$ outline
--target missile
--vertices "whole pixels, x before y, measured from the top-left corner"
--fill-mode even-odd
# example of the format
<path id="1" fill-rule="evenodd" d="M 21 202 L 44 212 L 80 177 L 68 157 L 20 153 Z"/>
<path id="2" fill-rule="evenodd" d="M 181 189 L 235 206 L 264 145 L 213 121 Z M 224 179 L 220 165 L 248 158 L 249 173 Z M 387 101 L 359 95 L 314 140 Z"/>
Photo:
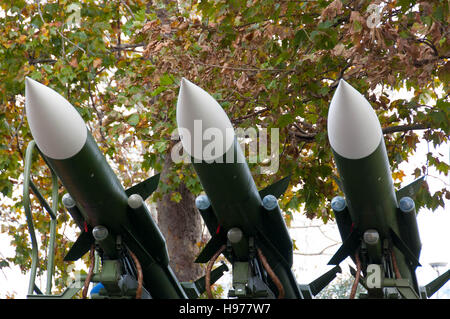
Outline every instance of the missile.
<path id="1" fill-rule="evenodd" d="M 421 245 L 416 217 L 415 204 L 412 198 L 423 182 L 423 177 L 397 191 L 394 188 L 393 182 L 381 126 L 375 112 L 367 100 L 355 89 L 345 81 L 341 79 L 330 104 L 327 123 L 329 140 L 339 177 L 338 184 L 344 195 L 333 198 L 331 204 L 343 243 L 328 264 L 337 265 L 348 256 L 361 262 L 363 274 L 367 276 L 367 268 L 369 264 L 382 265 L 382 276 L 389 279 L 407 279 L 413 292 L 411 295 L 420 296 L 414 269 L 420 265 L 419 260 Z"/>
<path id="2" fill-rule="evenodd" d="M 198 196 L 195 203 L 212 237 L 196 259 L 199 264 L 211 261 L 213 256 L 224 246 L 223 255 L 233 264 L 233 290 L 228 294 L 232 297 L 257 298 L 302 298 L 302 293 L 291 270 L 293 258 L 293 244 L 278 204 L 278 198 L 285 192 L 290 178 L 285 178 L 259 191 L 255 183 L 228 116 L 216 100 L 209 94 L 198 86 L 183 78 L 181 82 L 178 98 L 176 115 L 178 130 L 183 148 L 188 155 L 206 194 Z"/>
<path id="3" fill-rule="evenodd" d="M 63 203 L 77 224 L 83 231 L 66 256 L 64 260 L 76 260 L 83 256 L 95 244 L 104 260 L 120 260 L 124 269 L 131 273 L 137 271 L 131 269 L 134 262 L 129 253 L 130 250 L 137 258 L 142 267 L 144 289 L 154 298 L 159 299 L 186 298 L 186 294 L 170 268 L 165 239 L 153 219 L 144 201 L 157 187 L 159 180 L 159 174 L 125 190 L 103 155 L 81 117 L 73 106 L 62 96 L 50 88 L 26 77 L 26 112 L 30 128 L 39 150 L 46 163 L 54 170 L 67 191 L 63 198 Z"/>

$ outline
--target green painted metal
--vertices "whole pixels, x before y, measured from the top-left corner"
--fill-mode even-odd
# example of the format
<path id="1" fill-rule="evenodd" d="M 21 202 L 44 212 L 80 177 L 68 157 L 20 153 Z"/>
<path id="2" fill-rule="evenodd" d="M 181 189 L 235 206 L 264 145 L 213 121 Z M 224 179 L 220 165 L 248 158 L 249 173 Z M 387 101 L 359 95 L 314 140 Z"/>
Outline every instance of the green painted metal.
<path id="1" fill-rule="evenodd" d="M 283 216 L 279 206 L 277 205 L 273 210 L 267 210 L 261 207 L 261 214 L 263 221 L 265 233 L 267 238 L 276 248 L 284 258 L 289 266 L 292 267 L 293 263 L 293 242 L 291 238 Z"/>
<path id="2" fill-rule="evenodd" d="M 256 229 L 262 227 L 262 223 L 260 215 L 260 208 L 262 205 L 262 201 L 254 181 L 239 143 L 235 140 L 232 150 L 233 157 L 227 159 L 228 151 L 222 158 L 222 163 L 208 163 L 204 162 L 196 163 L 192 159 L 192 164 L 209 199 L 219 224 L 225 229 L 236 227 L 240 228 L 246 236 L 252 236 L 256 235 Z M 239 189 L 235 188 L 239 184 Z"/>
<path id="3" fill-rule="evenodd" d="M 53 275 L 54 271 L 54 247 L 56 235 L 56 213 L 58 209 L 58 180 L 55 173 L 51 168 L 52 184 L 52 209 L 31 180 L 31 167 L 34 150 L 37 146 L 34 140 L 28 144 L 25 157 L 24 181 L 23 188 L 23 196 L 24 208 L 32 245 L 32 254 L 31 252 L 32 262 L 30 272 L 30 278 L 28 290 L 28 296 L 31 296 L 35 290 L 35 281 L 38 264 L 39 255 L 38 254 L 39 248 L 37 243 L 33 220 L 33 216 L 31 210 L 31 206 L 29 189 L 31 188 L 41 204 L 48 213 L 51 219 L 50 222 L 50 233 L 47 259 L 47 278 L 46 293 L 48 296 L 51 292 Z"/>
<path id="4" fill-rule="evenodd" d="M 131 193 L 136 192 L 146 199 L 156 187 L 160 176 L 155 176 L 127 190 L 124 189 L 114 172 L 99 149 L 92 135 L 88 132 L 86 143 L 80 151 L 71 158 L 60 160 L 45 157 L 48 164 L 55 172 L 75 202 L 88 227 L 89 233 L 96 225 L 106 226 L 109 232 L 108 239 L 96 242 L 112 259 L 119 258 L 119 251 L 114 248 L 118 235 L 122 238 L 125 245 L 135 253 L 141 264 L 144 277 L 144 286 L 154 298 L 170 299 L 175 298 L 187 298 L 186 294 L 170 268 L 165 240 L 151 217 L 147 207 L 145 203 L 137 209 L 132 209 L 128 204 L 128 198 Z M 80 244 L 69 257 L 76 258 L 88 251 L 93 242 L 92 236 L 88 235 L 90 239 Z"/>
<path id="5" fill-rule="evenodd" d="M 77 154 L 70 158 L 62 160 L 52 159 L 44 155 L 48 163 L 56 173 L 64 186 L 75 201 L 80 211 L 88 225 L 94 227 L 98 225 L 108 225 L 108 230 L 115 235 L 120 233 L 122 225 L 128 226 L 125 213 L 127 210 L 127 196 L 123 187 L 112 169 L 99 149 L 92 135 L 88 132 L 86 143 L 83 147 Z"/>
<path id="6" fill-rule="evenodd" d="M 217 161 L 212 163 L 202 162 L 192 159 L 192 164 L 209 199 L 211 207 L 201 211 L 202 216 L 206 215 L 205 221 L 213 237 L 196 261 L 207 262 L 219 246 L 227 242 L 226 233 L 233 228 L 239 228 L 247 240 L 233 244 L 236 250 L 231 253 L 223 253 L 232 262 L 250 262 L 252 258 L 244 256 L 249 249 L 240 245 L 248 245 L 250 238 L 254 238 L 256 246 L 261 249 L 271 267 L 282 283 L 285 288 L 285 298 L 301 298 L 301 293 L 291 269 L 292 261 L 292 242 L 288 234 L 280 239 L 279 235 L 285 230 L 284 220 L 279 209 L 272 212 L 263 212 L 262 199 L 254 181 L 239 143 L 235 140 L 232 147 Z M 272 190 L 276 193 L 278 198 L 285 189 L 289 179 L 286 178 L 262 191 L 264 195 Z M 268 221 L 277 221 L 277 226 Z M 279 242 L 288 238 L 288 242 Z M 277 290 L 272 283 L 272 289 Z M 215 218 L 210 216 L 214 212 Z"/>
<path id="7" fill-rule="evenodd" d="M 205 286 L 205 275 L 194 282 L 180 282 L 189 299 L 197 299 L 206 291 Z M 223 264 L 211 271 L 210 284 L 214 284 L 216 281 L 222 277 L 224 272 L 228 271 L 228 267 L 224 264 Z"/>
<path id="8" fill-rule="evenodd" d="M 425 289 L 427 297 L 430 297 L 442 287 L 446 282 L 450 280 L 450 270 L 448 270 L 442 274 L 432 281 L 425 286 Z"/>
<path id="9" fill-rule="evenodd" d="M 291 175 L 289 175 L 274 183 L 259 191 L 260 197 L 263 198 L 267 195 L 273 195 L 277 198 L 284 194 L 289 185 L 291 177 Z"/>
<path id="10" fill-rule="evenodd" d="M 333 210 L 333 211 L 338 229 L 340 234 L 344 241 L 350 235 L 352 228 L 352 220 L 347 206 L 345 206 L 345 208 L 339 211 Z"/>
<path id="11" fill-rule="evenodd" d="M 383 282 L 383 286 L 386 287 L 395 287 L 402 297 L 406 299 L 420 299 L 419 295 L 417 291 L 413 286 L 411 282 L 407 279 L 400 279 L 384 278 Z"/>
<path id="12" fill-rule="evenodd" d="M 53 295 L 45 294 L 47 295 L 39 294 L 29 294 L 27 295 L 27 299 L 72 299 L 81 289 L 81 285 L 77 282 L 72 282 L 69 286 L 69 287 L 65 289 L 63 293 L 57 295 Z"/>
<path id="13" fill-rule="evenodd" d="M 376 229 L 379 233 L 381 238 L 389 236 L 389 228 L 392 227 L 398 234 L 397 217 L 397 202 L 387 155 L 384 140 L 381 140 L 380 144 L 372 154 L 365 158 L 353 160 L 341 157 L 340 155 L 333 151 L 336 165 L 344 191 L 349 213 L 356 227 L 362 231 L 369 229 Z"/>
<path id="14" fill-rule="evenodd" d="M 417 227 L 411 227 L 417 225 L 415 212 L 406 214 L 400 211 L 398 207 L 397 194 L 394 188 L 384 140 L 381 139 L 380 144 L 372 154 L 362 159 L 348 159 L 342 157 L 334 151 L 333 152 L 340 179 L 341 188 L 345 195 L 346 207 L 338 211 L 334 211 L 341 235 L 344 243 L 332 259 L 333 263 L 339 262 L 349 254 L 352 258 L 357 247 L 361 247 L 360 255 L 363 265 L 370 263 L 379 264 L 385 264 L 386 278 L 390 280 L 393 276 L 393 262 L 389 250 L 393 251 L 396 258 L 396 263 L 402 278 L 410 283 L 415 295 L 420 294 L 415 273 L 420 247 L 420 240 Z M 362 239 L 364 232 L 371 229 L 376 230 L 379 234 L 380 240 L 377 244 L 371 245 L 364 243 Z M 420 181 L 416 181 L 404 188 L 400 193 L 409 193 L 417 188 Z M 408 298 L 413 296 L 404 286 L 394 287 L 402 290 L 401 295 Z M 387 239 L 388 247 L 382 248 L 381 244 L 383 239 Z"/>
<path id="15" fill-rule="evenodd" d="M 398 200 L 399 200 L 403 197 L 407 196 L 413 198 L 413 199 L 420 189 L 424 184 L 425 178 L 427 176 L 421 176 L 409 184 L 403 187 L 396 192 L 397 201 Z"/>
<path id="16" fill-rule="evenodd" d="M 51 240 L 49 242 L 48 253 L 47 276 L 47 281 L 46 294 L 51 294 L 52 283 L 52 279 L 54 272 L 54 251 L 56 235 L 56 228 L 57 224 L 56 215 L 51 216 L 50 225 L 50 236 Z M 52 208 L 53 212 L 58 212 L 58 179 L 56 174 L 52 173 Z"/>
<path id="17" fill-rule="evenodd" d="M 217 232 L 219 224 L 216 216 L 210 204 L 209 207 L 205 209 L 198 209 L 205 224 L 210 234 L 214 234 Z"/>
<path id="18" fill-rule="evenodd" d="M 308 285 L 313 296 L 317 295 L 320 291 L 324 288 L 335 278 L 336 278 L 337 274 L 342 272 L 341 268 L 337 265 L 316 279 L 314 280 Z"/>
<path id="19" fill-rule="evenodd" d="M 152 247 L 152 254 L 156 260 L 164 266 L 169 266 L 169 258 L 165 239 L 159 228 L 151 216 L 149 211 L 144 202 L 144 204 L 139 207 L 135 209 L 128 206 L 127 215 L 132 227 L 135 231 L 135 236 L 141 240 L 142 244 L 146 247 Z"/>
<path id="20" fill-rule="evenodd" d="M 223 262 L 222 263 L 222 264 L 216 268 L 211 271 L 210 282 L 212 284 L 213 284 L 223 276 L 224 272 L 228 271 L 229 269 L 227 265 Z M 195 297 L 196 298 L 206 291 L 206 287 L 205 289 L 206 283 L 205 276 L 203 276 L 195 281 L 194 284 L 198 293 L 198 295 L 193 297 Z M 183 283 L 181 284 L 185 284 L 187 283 Z"/>
<path id="21" fill-rule="evenodd" d="M 248 297 L 248 294 L 247 289 L 251 275 L 250 266 L 249 267 L 249 262 L 234 262 L 233 265 L 233 278 L 234 296 L 237 297 Z"/>
<path id="22" fill-rule="evenodd" d="M 418 260 L 420 255 L 422 245 L 419 234 L 419 230 L 416 216 L 416 212 L 415 208 L 408 212 L 403 212 L 399 208 L 397 214 L 398 218 L 399 230 L 399 234 L 401 238 L 405 243 L 411 251 L 415 258 Z"/>

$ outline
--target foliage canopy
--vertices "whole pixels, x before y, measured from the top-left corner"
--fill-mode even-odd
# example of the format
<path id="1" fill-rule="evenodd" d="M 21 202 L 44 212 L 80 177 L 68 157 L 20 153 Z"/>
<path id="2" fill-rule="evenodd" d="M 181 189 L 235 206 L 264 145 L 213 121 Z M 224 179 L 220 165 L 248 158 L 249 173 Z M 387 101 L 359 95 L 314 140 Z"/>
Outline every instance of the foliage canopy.
<path id="1" fill-rule="evenodd" d="M 230 0 L 154 1 L 126 0 L 116 1 L 72 0 L 22 1 L 0 1 L 0 77 L 0 171 L 0 190 L 4 196 L 13 198 L 13 203 L 2 202 L 1 222 L 17 247 L 17 254 L 11 261 L 20 265 L 24 271 L 29 268 L 29 251 L 21 201 L 13 191 L 20 188 L 24 149 L 32 137 L 24 113 L 24 78 L 28 76 L 54 89 L 68 99 L 82 115 L 125 186 L 130 186 L 149 175 L 149 170 L 161 171 L 165 158 L 177 141 L 170 138 L 176 126 L 175 115 L 177 93 L 181 77 L 185 77 L 214 95 L 237 127 L 279 128 L 279 170 L 273 175 L 255 174 L 257 185 L 262 187 L 288 174 L 292 174 L 291 185 L 282 200 L 288 222 L 293 212 L 303 208 L 309 218 L 321 218 L 326 222 L 332 215 L 329 202 L 339 191 L 334 179 L 335 171 L 326 131 L 328 106 L 338 80 L 344 78 L 371 101 L 383 128 L 395 185 L 399 186 L 405 176 L 398 166 L 413 155 L 419 140 L 417 130 L 424 130 L 423 138 L 437 146 L 448 141 L 449 123 L 448 93 L 450 45 L 447 1 L 362 1 Z M 194 195 L 203 191 L 191 166 L 177 163 L 170 171 L 168 183 L 161 184 L 156 199 L 169 192 L 173 201 L 181 201 L 176 186 L 183 182 Z M 450 198 L 450 192 L 446 188 L 431 194 L 424 188 L 417 205 L 435 209 L 443 204 L 444 197 Z M 50 188 L 51 182 L 42 160 L 34 163 L 35 181 L 42 190 Z M 57 264 L 59 275 L 63 277 L 66 267 L 61 261 L 69 243 L 60 225 Z M 38 213 L 36 225 L 42 235 L 41 245 L 46 248 L 48 217 Z M 428 165 L 447 175 L 449 166 L 430 153 L 427 158 Z M 411 99 L 397 98 L 389 92 L 405 87 L 412 92 Z M 58 215 L 59 225 L 69 219 L 62 208 Z M 413 174 L 417 177 L 426 172 L 426 167 L 418 167 Z"/>

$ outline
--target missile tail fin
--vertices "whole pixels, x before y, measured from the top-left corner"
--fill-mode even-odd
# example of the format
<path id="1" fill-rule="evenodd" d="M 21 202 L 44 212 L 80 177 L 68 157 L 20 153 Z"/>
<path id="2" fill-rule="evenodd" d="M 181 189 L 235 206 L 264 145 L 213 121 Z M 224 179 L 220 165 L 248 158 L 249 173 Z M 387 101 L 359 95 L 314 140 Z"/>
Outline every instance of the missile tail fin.
<path id="1" fill-rule="evenodd" d="M 419 191 L 425 180 L 425 176 L 422 176 L 414 181 L 398 190 L 396 193 L 397 200 L 399 200 L 403 197 L 407 196 L 413 198 L 413 200 L 415 196 Z"/>
<path id="2" fill-rule="evenodd" d="M 226 243 L 226 241 L 224 237 L 220 234 L 214 234 L 204 248 L 200 253 L 194 262 L 197 263 L 205 263 L 209 261 L 219 249 L 222 245 Z"/>
<path id="3" fill-rule="evenodd" d="M 351 234 L 347 237 L 341 246 L 328 263 L 328 265 L 339 265 L 343 260 L 354 252 L 359 245 L 360 243 L 358 233 L 355 228 Z"/>
<path id="4" fill-rule="evenodd" d="M 201 294 L 203 294 L 206 290 L 206 275 L 193 282 L 181 282 L 181 286 L 189 299 L 195 299 L 199 298 Z M 210 276 L 210 285 L 214 284 L 218 280 L 223 276 L 224 272 L 230 270 L 223 261 L 222 264 L 211 271 Z"/>
<path id="5" fill-rule="evenodd" d="M 390 229 L 390 233 L 393 243 L 412 264 L 415 267 L 421 266 L 418 259 L 417 258 L 412 252 L 406 244 L 395 232 L 391 227 Z"/>
<path id="6" fill-rule="evenodd" d="M 229 269 L 226 264 L 222 262 L 222 264 L 211 271 L 210 282 L 211 286 L 213 284 L 223 276 L 224 272 L 229 271 Z M 197 279 L 194 283 L 200 295 L 206 291 L 206 286 L 205 288 L 206 283 L 205 276 L 200 277 L 202 278 Z"/>
<path id="7" fill-rule="evenodd" d="M 428 298 L 430 297 L 436 292 L 450 280 L 450 269 L 429 283 L 425 286 L 426 293 Z"/>
<path id="8" fill-rule="evenodd" d="M 310 283 L 309 282 L 309 287 L 311 292 L 313 296 L 317 295 L 320 291 L 326 287 L 337 275 L 337 273 L 341 273 L 342 271 L 339 265 L 337 265 L 319 277 Z"/>
<path id="9" fill-rule="evenodd" d="M 267 195 L 271 194 L 278 198 L 285 192 L 289 184 L 291 177 L 291 175 L 289 175 L 259 191 L 260 197 L 263 198 Z"/>
<path id="10" fill-rule="evenodd" d="M 92 245 L 95 241 L 91 232 L 89 230 L 88 232 L 84 232 L 80 235 L 72 246 L 71 248 L 64 258 L 64 261 L 75 261 L 79 259 L 86 253 L 89 251 Z"/>
<path id="11" fill-rule="evenodd" d="M 161 174 L 157 174 L 133 186 L 125 191 L 128 197 L 129 196 L 133 194 L 138 194 L 145 200 L 156 190 L 159 183 L 160 175 Z"/>

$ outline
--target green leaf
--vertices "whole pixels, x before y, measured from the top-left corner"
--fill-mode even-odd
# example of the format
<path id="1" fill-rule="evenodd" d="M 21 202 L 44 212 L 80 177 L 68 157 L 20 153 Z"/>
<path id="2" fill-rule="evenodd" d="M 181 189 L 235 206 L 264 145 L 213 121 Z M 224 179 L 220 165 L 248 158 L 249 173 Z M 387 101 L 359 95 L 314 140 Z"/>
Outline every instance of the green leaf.
<path id="1" fill-rule="evenodd" d="M 175 202 L 178 203 L 182 200 L 182 197 L 180 193 L 178 192 L 173 192 L 171 195 L 170 199 Z"/>
<path id="2" fill-rule="evenodd" d="M 140 119 L 139 114 L 135 113 L 131 115 L 130 115 L 127 120 L 127 123 L 133 126 L 136 126 L 139 122 Z"/>
<path id="3" fill-rule="evenodd" d="M 164 153 L 167 148 L 167 143 L 164 141 L 159 141 L 154 144 L 156 150 L 160 153 Z"/>
<path id="4" fill-rule="evenodd" d="M 293 114 L 282 114 L 278 120 L 278 124 L 280 128 L 284 128 L 288 126 L 288 124 L 292 123 L 294 119 L 295 118 L 291 115 Z"/>
<path id="5" fill-rule="evenodd" d="M 166 86 L 171 85 L 174 81 L 174 77 L 169 74 L 165 73 L 160 79 L 160 85 Z"/>

